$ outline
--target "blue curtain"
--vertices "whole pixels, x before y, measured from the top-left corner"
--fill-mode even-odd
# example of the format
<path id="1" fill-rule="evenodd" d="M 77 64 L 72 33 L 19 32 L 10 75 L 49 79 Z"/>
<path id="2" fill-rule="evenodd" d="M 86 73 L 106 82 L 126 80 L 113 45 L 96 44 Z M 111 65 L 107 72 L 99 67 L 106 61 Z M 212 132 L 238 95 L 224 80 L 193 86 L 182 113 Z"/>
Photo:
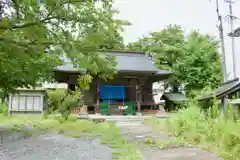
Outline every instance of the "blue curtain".
<path id="1" fill-rule="evenodd" d="M 125 86 L 123 85 L 100 85 L 100 99 L 109 99 L 107 100 L 112 99 L 124 99 L 125 97 Z"/>

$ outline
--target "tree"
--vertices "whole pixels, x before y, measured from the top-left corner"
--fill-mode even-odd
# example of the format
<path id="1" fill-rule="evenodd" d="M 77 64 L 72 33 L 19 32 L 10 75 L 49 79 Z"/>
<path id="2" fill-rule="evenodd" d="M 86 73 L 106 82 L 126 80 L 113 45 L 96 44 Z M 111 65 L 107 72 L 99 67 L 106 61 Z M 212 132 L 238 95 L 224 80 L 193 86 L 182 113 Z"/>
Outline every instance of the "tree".
<path id="1" fill-rule="evenodd" d="M 122 32 L 123 30 L 122 26 L 125 25 L 132 25 L 127 21 L 116 21 L 116 24 L 111 27 L 107 28 L 104 32 L 103 39 L 104 42 L 102 46 L 100 46 L 100 49 L 107 50 L 121 50 L 125 49 L 124 40 L 121 34 L 121 30 Z"/>
<path id="2" fill-rule="evenodd" d="M 163 69 L 170 70 L 168 71 L 174 72 L 174 70 L 176 63 L 179 58 L 183 56 L 183 50 L 182 46 L 183 46 L 185 42 L 184 39 L 184 35 L 183 31 L 180 26 L 176 25 L 169 25 L 164 29 L 158 32 L 154 32 L 149 34 L 149 36 L 145 37 L 144 37 L 138 41 L 128 45 L 127 48 L 130 50 L 134 50 L 146 52 L 154 52 L 158 54 L 155 58 L 155 63 L 158 68 Z M 173 91 L 178 91 L 178 90 L 180 83 L 178 79 L 174 77 L 166 84 L 166 87 L 171 87 Z"/>
<path id="3" fill-rule="evenodd" d="M 169 70 L 174 73 L 174 77 L 169 81 L 168 85 L 171 87 L 172 91 L 180 91 L 180 83 L 188 95 L 193 90 L 197 90 L 201 89 L 205 87 L 209 87 L 214 88 L 219 84 L 222 79 L 222 73 L 219 53 L 218 52 L 218 44 L 216 40 L 208 35 L 204 35 L 198 32 L 194 31 L 189 34 L 186 39 L 184 36 L 184 33 L 180 26 L 176 25 L 169 25 L 164 29 L 158 32 L 154 32 L 149 34 L 149 36 L 144 37 L 138 41 L 128 45 L 128 49 L 133 50 L 148 52 L 154 52 L 158 54 L 155 58 L 155 62 L 158 68 L 163 69 Z"/>
<path id="4" fill-rule="evenodd" d="M 175 66 L 175 73 L 180 81 L 185 85 L 184 87 L 189 95 L 193 90 L 201 90 L 206 87 L 216 88 L 223 79 L 223 74 L 221 66 L 221 62 L 220 55 L 218 51 L 218 42 L 212 37 L 208 35 L 203 35 L 198 32 L 194 31 L 189 34 L 187 38 L 187 42 L 184 46 L 184 56 L 179 60 Z"/>
<path id="5" fill-rule="evenodd" d="M 89 0 L 85 1 L 81 0 L 45 0 L 40 4 L 38 0 L 34 1 L 24 0 L 4 0 L 0 2 L 0 12 L 1 16 L 0 27 L 0 88 L 3 88 L 7 93 L 12 91 L 17 87 L 25 87 L 36 86 L 38 82 L 49 80 L 53 68 L 62 63 L 60 57 L 65 56 L 71 59 L 75 67 L 87 69 L 91 74 L 96 75 L 102 78 L 111 78 L 115 73 L 115 63 L 114 58 L 103 54 L 102 52 L 97 52 L 107 42 L 115 47 L 117 43 L 121 44 L 121 37 L 111 41 L 104 37 L 117 37 L 119 31 L 125 23 L 112 17 L 118 12 L 112 6 L 112 0 L 103 0 L 95 1 Z"/>

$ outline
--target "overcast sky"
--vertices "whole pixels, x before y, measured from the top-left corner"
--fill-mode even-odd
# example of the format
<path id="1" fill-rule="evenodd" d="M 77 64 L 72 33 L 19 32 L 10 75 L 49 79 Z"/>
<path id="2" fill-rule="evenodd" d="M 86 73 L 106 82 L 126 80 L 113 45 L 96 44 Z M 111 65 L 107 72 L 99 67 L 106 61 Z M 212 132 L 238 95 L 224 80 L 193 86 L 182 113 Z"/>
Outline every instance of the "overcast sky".
<path id="1" fill-rule="evenodd" d="M 218 31 L 216 27 L 217 19 L 215 9 L 215 0 L 211 0 L 211 2 L 208 0 L 115 0 L 115 8 L 117 8 L 121 11 L 118 17 L 122 19 L 128 20 L 133 24 L 127 28 L 123 34 L 124 36 L 125 43 L 136 41 L 140 36 L 146 35 L 150 32 L 159 30 L 170 24 L 178 24 L 182 26 L 187 33 L 190 30 L 196 29 L 203 33 L 207 33 L 218 37 Z M 232 62 L 231 41 L 229 37 L 225 36 L 225 42 L 227 63 L 227 71 L 229 75 L 228 79 L 231 79 L 233 77 L 232 70 Z M 228 7 L 224 0 L 220 0 L 220 10 L 223 16 L 228 15 Z M 235 2 L 233 6 L 233 11 L 234 15 L 240 17 L 240 0 Z M 240 60 L 240 53 L 237 51 L 240 51 L 240 37 L 235 40 L 236 46 L 235 50 L 237 59 Z M 224 27 L 225 35 L 230 31 L 229 27 L 229 23 L 226 18 L 224 21 Z M 237 68 L 237 74 L 240 78 L 240 63 L 238 63 Z M 240 28 L 240 20 L 235 20 L 235 28 L 239 26 Z"/>

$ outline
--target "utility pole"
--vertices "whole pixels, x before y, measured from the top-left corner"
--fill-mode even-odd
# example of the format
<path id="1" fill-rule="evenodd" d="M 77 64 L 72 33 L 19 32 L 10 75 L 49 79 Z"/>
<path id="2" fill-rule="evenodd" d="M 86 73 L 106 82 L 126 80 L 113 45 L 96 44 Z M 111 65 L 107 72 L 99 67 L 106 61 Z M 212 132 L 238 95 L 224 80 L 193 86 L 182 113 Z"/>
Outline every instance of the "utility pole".
<path id="1" fill-rule="evenodd" d="M 232 0 L 225 0 L 226 3 L 228 3 L 229 11 L 229 15 L 226 17 L 229 17 L 230 27 L 230 32 L 233 32 L 234 28 L 234 21 L 236 18 L 237 17 L 233 16 L 232 4 L 235 2 Z M 232 52 L 233 64 L 233 73 L 235 79 L 236 77 L 236 62 L 235 47 L 235 41 L 234 37 L 231 37 Z"/>
<path id="2" fill-rule="evenodd" d="M 219 0 L 216 0 L 216 11 L 219 24 L 220 25 L 217 25 L 219 32 L 220 43 L 221 47 L 222 59 L 222 67 L 224 75 L 224 81 L 227 81 L 227 76 L 226 61 L 225 48 L 224 37 L 223 30 L 223 26 L 222 17 L 219 10 Z"/>

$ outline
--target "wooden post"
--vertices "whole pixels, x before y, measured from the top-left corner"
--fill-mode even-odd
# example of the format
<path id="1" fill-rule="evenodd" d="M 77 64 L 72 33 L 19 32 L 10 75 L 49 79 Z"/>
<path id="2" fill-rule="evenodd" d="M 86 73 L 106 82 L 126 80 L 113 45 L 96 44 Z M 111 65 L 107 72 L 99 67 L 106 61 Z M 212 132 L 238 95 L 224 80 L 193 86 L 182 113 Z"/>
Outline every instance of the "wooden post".
<path id="1" fill-rule="evenodd" d="M 96 114 L 99 113 L 100 99 L 99 101 L 100 98 L 99 97 L 100 87 L 99 89 L 99 84 L 97 84 L 96 87 L 96 101 L 95 112 Z"/>
<path id="2" fill-rule="evenodd" d="M 221 112 L 221 116 L 222 118 L 225 114 L 225 111 L 227 106 L 226 99 L 225 95 L 224 97 L 221 98 L 221 110 L 220 108 Z"/>
<path id="3" fill-rule="evenodd" d="M 137 111 L 139 115 L 141 111 L 140 95 L 140 86 L 138 85 L 136 85 L 136 92 L 137 106 Z"/>

